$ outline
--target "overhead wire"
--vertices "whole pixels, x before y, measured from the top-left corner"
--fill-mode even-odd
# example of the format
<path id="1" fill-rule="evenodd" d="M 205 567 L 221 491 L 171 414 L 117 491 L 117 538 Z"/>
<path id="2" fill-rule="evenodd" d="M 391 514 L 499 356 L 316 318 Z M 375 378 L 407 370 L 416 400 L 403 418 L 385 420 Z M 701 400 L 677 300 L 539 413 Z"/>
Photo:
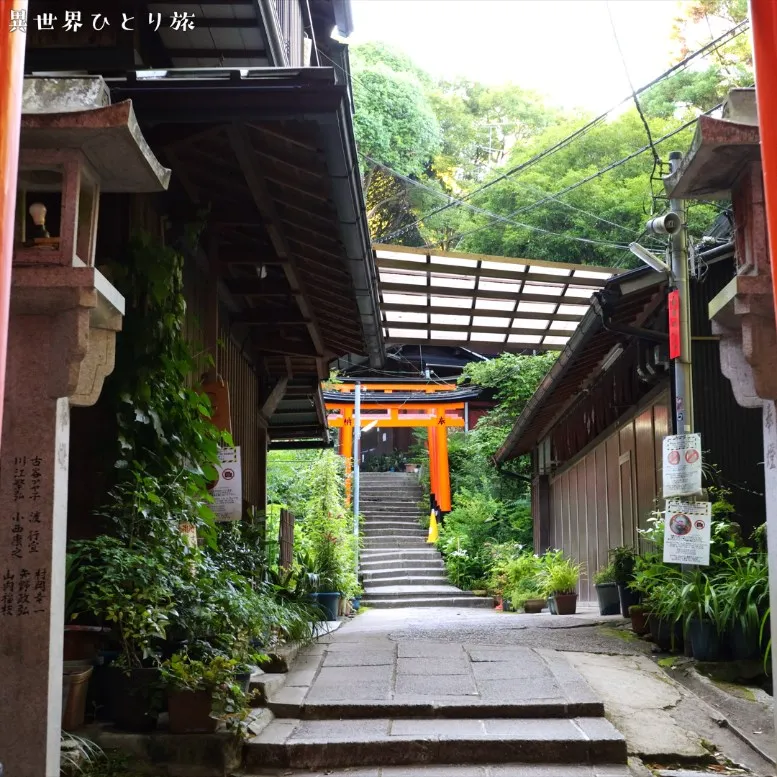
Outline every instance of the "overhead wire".
<path id="1" fill-rule="evenodd" d="M 553 198 L 560 196 L 576 189 L 585 184 L 630 161 L 650 149 L 652 145 L 648 144 L 633 152 L 627 156 L 610 164 L 590 175 L 570 185 L 548 197 L 539 200 L 535 202 L 519 208 L 504 217 L 500 217 L 500 221 L 509 220 L 521 213 L 535 208 Z M 678 134 L 697 122 L 699 118 L 694 118 L 654 141 L 656 145 Z M 483 230 L 496 224 L 497 218 L 488 223 L 456 235 L 448 239 L 460 239 Z M 721 108 L 722 102 L 702 114 L 707 115 Z M 426 248 L 432 248 L 439 244 L 439 241 L 425 245 Z"/>
<path id="2" fill-rule="evenodd" d="M 495 217 L 499 215 L 485 209 L 479 208 L 464 200 L 455 197 L 403 174 L 363 153 L 359 152 L 360 156 L 374 166 L 379 167 L 397 178 L 445 199 L 454 204 L 460 204 L 468 208 L 486 215 Z M 621 224 L 617 223 L 591 212 L 560 200 L 555 200 L 561 205 L 566 208 L 589 216 L 601 222 L 620 229 L 632 235 L 634 230 Z M 526 185 L 544 195 L 549 194 L 540 188 L 531 184 Z M 379 238 L 373 242 L 381 242 Z"/>
<path id="3" fill-rule="evenodd" d="M 695 60 L 721 45 L 729 42 L 745 32 L 750 24 L 747 19 L 739 23 L 664 72 L 647 84 L 633 91 L 632 95 L 622 99 L 614 106 L 548 148 L 508 170 L 465 195 L 461 199 L 466 201 L 498 183 L 524 170 L 565 147 L 601 123 L 625 102 L 646 91 L 675 74 L 687 68 Z M 448 204 L 426 213 L 414 222 L 378 239 L 389 241 L 397 237 L 435 215 L 456 205 Z"/>
<path id="4" fill-rule="evenodd" d="M 519 227 L 541 232 L 563 238 L 581 242 L 628 250 L 627 245 L 606 241 L 601 241 L 557 232 L 533 225 L 515 221 L 512 219 L 475 206 L 470 203 L 462 202 L 464 206 L 483 215 L 489 216 L 495 220 L 505 221 Z M 442 194 L 445 198 L 455 199 L 448 195 Z M 633 229 L 628 231 L 633 234 Z M 437 191 L 431 188 L 431 191 L 435 192 Z M 549 199 L 553 199 L 552 194 Z"/>

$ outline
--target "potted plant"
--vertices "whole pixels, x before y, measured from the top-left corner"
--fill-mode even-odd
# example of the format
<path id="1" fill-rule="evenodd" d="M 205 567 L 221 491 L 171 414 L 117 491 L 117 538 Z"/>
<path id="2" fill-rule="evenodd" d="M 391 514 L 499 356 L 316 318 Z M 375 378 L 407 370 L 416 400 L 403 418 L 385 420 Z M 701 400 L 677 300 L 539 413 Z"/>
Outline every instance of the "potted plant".
<path id="1" fill-rule="evenodd" d="M 600 615 L 604 616 L 609 615 L 616 615 L 620 613 L 620 600 L 615 575 L 614 565 L 610 563 L 594 574 L 594 581 L 597 594 Z"/>
<path id="2" fill-rule="evenodd" d="M 131 549 L 120 539 L 103 535 L 92 540 L 82 540 L 73 544 L 81 555 L 81 567 L 84 581 L 79 598 L 79 606 L 102 622 L 111 625 L 119 648 L 118 658 L 106 670 L 109 698 L 108 704 L 118 727 L 135 731 L 146 731 L 155 728 L 159 704 L 159 664 L 161 649 L 171 614 L 175 613 L 173 584 L 176 564 L 157 549 L 139 544 Z"/>
<path id="3" fill-rule="evenodd" d="M 109 630 L 98 625 L 89 624 L 82 622 L 77 624 L 72 622 L 78 616 L 79 596 L 84 583 L 79 554 L 75 552 L 68 552 L 66 556 L 65 603 L 65 614 L 63 660 L 67 662 L 78 661 L 92 661 L 97 655 L 100 642 Z"/>
<path id="4" fill-rule="evenodd" d="M 761 625 L 769 604 L 768 572 L 765 554 L 760 553 L 747 557 L 739 557 L 729 560 L 714 581 L 720 590 L 720 596 L 725 608 L 724 620 L 730 634 L 732 659 L 737 660 L 751 660 L 758 659 L 762 653 Z"/>
<path id="5" fill-rule="evenodd" d="M 700 661 L 719 661 L 726 658 L 728 652 L 727 636 L 724 632 L 726 607 L 720 596 L 720 589 L 715 585 L 714 576 L 701 569 L 695 569 L 683 587 L 681 597 L 686 631 L 694 658 Z"/>
<path id="6" fill-rule="evenodd" d="M 632 605 L 629 609 L 629 614 L 631 619 L 632 629 L 636 634 L 641 636 L 649 632 L 648 614 L 642 605 Z"/>
<path id="7" fill-rule="evenodd" d="M 555 614 L 562 615 L 575 614 L 578 595 L 576 589 L 583 566 L 575 563 L 570 559 L 560 554 L 546 564 L 542 572 L 543 585 L 547 593 L 552 597 L 555 608 Z"/>
<path id="8" fill-rule="evenodd" d="M 609 550 L 613 571 L 613 575 L 618 591 L 622 617 L 629 618 L 629 607 L 640 603 L 640 595 L 631 588 L 634 577 L 636 554 L 633 548 L 622 546 Z"/>
<path id="9" fill-rule="evenodd" d="M 216 730 L 219 719 L 224 720 L 229 724 L 238 723 L 243 720 L 247 701 L 245 689 L 237 680 L 238 661 L 221 656 L 217 656 L 206 662 L 194 660 L 184 654 L 177 654 L 161 666 L 162 677 L 168 691 L 168 711 L 170 732 L 175 734 L 207 733 Z"/>

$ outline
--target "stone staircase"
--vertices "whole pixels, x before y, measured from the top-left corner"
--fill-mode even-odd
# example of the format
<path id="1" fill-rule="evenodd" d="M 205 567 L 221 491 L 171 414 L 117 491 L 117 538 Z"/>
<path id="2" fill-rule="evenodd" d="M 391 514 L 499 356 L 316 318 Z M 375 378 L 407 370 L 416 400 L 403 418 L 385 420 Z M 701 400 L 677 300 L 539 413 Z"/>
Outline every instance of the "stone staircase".
<path id="1" fill-rule="evenodd" d="M 427 544 L 427 532 L 419 523 L 423 494 L 415 474 L 390 473 L 362 473 L 360 481 L 360 510 L 363 516 L 361 531 L 363 546 L 360 561 L 360 574 L 365 592 L 361 599 L 365 605 L 376 608 L 420 607 L 493 607 L 491 598 L 477 597 L 450 584 L 447 578 L 441 555 L 433 545 Z"/>

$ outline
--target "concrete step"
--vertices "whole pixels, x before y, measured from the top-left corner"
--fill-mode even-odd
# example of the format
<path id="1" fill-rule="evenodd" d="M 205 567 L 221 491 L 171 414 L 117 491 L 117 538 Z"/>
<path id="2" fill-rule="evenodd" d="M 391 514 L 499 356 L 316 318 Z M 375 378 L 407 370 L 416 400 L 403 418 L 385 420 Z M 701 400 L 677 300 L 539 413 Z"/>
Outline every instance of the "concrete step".
<path id="1" fill-rule="evenodd" d="M 445 585 L 448 581 L 447 576 L 438 569 L 436 575 L 417 575 L 409 574 L 377 579 L 371 578 L 364 578 L 363 583 L 366 590 L 377 595 L 383 587 L 406 586 L 438 586 Z"/>
<path id="2" fill-rule="evenodd" d="M 431 560 L 435 562 L 441 560 L 441 553 L 432 545 L 426 545 L 418 549 L 408 548 L 368 549 L 363 549 L 360 555 L 361 563 L 365 569 L 374 568 L 370 565 L 377 563 L 383 564 L 388 563 L 421 562 L 426 563 Z"/>
<path id="3" fill-rule="evenodd" d="M 399 537 L 397 536 L 387 537 L 365 538 L 363 548 L 371 550 L 384 550 L 410 548 L 422 549 L 425 544 L 425 538 L 422 536 L 415 536 L 409 535 Z"/>
<path id="4" fill-rule="evenodd" d="M 407 527 L 416 529 L 423 528 L 418 520 L 414 518 L 371 518 L 361 523 L 361 528 L 373 528 L 400 529 Z"/>
<path id="5" fill-rule="evenodd" d="M 445 597 L 453 597 L 465 595 L 472 596 L 472 594 L 466 593 L 447 582 L 441 585 L 430 584 L 412 585 L 398 585 L 381 588 L 378 594 L 381 598 L 390 596 L 398 598 L 413 598 L 417 596 L 431 595 Z M 362 597 L 363 602 L 367 600 L 373 595 L 372 587 L 365 587 L 365 592 Z"/>
<path id="6" fill-rule="evenodd" d="M 445 566 L 441 561 L 438 565 L 430 563 L 422 565 L 403 564 L 400 566 L 386 567 L 385 569 L 376 569 L 368 568 L 362 570 L 362 579 L 366 582 L 373 580 L 384 580 L 389 577 L 397 577 L 401 575 L 413 577 L 437 577 L 445 573 Z"/>
<path id="7" fill-rule="evenodd" d="M 422 718 L 327 720 L 309 720 L 278 718 L 272 722 L 257 736 L 247 742 L 244 749 L 246 768 L 267 767 L 321 769 L 355 766 L 386 766 L 436 764 L 491 764 L 515 762 L 539 764 L 626 764 L 626 741 L 605 718 L 544 719 L 540 718 L 517 719 L 489 718 L 478 720 L 453 720 Z"/>
<path id="8" fill-rule="evenodd" d="M 490 769 L 486 766 L 475 765 L 434 767 L 424 766 L 368 767 L 327 770 L 325 774 L 331 777 L 387 777 L 633 777 L 634 773 L 626 765 L 618 764 L 576 765 L 548 764 L 505 763 Z M 291 777 L 322 777 L 322 773 L 317 770 L 313 772 L 306 770 L 286 770 L 282 773 Z M 253 774 L 241 773 L 240 777 L 267 777 L 267 772 Z"/>
<path id="9" fill-rule="evenodd" d="M 362 532 L 362 536 L 366 538 L 381 537 L 410 536 L 416 536 L 426 538 L 428 535 L 428 530 L 421 527 L 416 524 L 415 526 L 411 525 L 407 525 L 402 527 L 390 527 L 386 528 L 366 525 Z"/>
<path id="10" fill-rule="evenodd" d="M 368 601 L 362 598 L 363 605 L 376 609 L 386 609 L 424 607 L 437 607 L 484 608 L 492 609 L 494 605 L 493 599 L 489 597 L 463 596 L 456 597 L 434 596 L 418 596 L 413 598 L 402 598 L 390 597 L 372 598 Z"/>

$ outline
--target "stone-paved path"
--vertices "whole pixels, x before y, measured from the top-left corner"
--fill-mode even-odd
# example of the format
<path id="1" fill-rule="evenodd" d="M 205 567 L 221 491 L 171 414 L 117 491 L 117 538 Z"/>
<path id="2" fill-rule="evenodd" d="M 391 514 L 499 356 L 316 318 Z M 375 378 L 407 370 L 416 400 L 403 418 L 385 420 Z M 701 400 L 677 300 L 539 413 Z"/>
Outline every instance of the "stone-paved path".
<path id="1" fill-rule="evenodd" d="M 246 763 L 253 775 L 273 766 L 278 774 L 322 775 L 347 766 L 352 777 L 478 775 L 526 777 L 627 777 L 625 740 L 604 717 L 603 703 L 560 653 L 542 647 L 488 642 L 522 616 L 451 608 L 367 612 L 301 653 L 283 688 L 271 697 L 269 705 L 276 719 L 246 746 Z M 585 616 L 567 621 L 581 630 L 593 628 Z M 555 627 L 550 625 L 551 616 L 525 616 L 549 622 L 548 635 Z M 287 769 L 317 769 L 321 771 L 295 772 Z"/>

